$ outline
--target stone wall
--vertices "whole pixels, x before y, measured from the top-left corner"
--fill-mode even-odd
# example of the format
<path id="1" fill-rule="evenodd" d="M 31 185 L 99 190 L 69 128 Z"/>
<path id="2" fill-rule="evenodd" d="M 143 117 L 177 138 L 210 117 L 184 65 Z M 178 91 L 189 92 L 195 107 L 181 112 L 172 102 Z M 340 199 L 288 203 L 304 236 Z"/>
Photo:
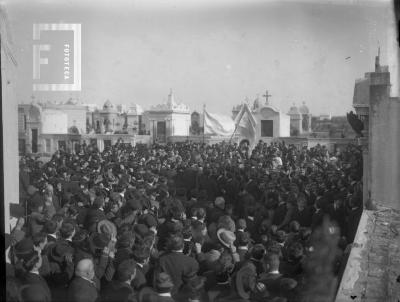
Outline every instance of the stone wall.
<path id="1" fill-rule="evenodd" d="M 206 136 L 200 135 L 190 135 L 188 136 L 174 136 L 168 137 L 168 142 L 173 143 L 191 142 L 194 143 L 203 143 L 210 144 L 210 145 L 219 143 L 225 141 L 225 142 L 229 142 L 231 138 L 232 137 L 224 136 L 214 136 L 204 135 Z M 233 143 L 238 143 L 240 139 L 236 136 L 234 136 L 231 141 Z"/>
<path id="2" fill-rule="evenodd" d="M 400 211 L 388 208 L 381 207 L 376 211 L 364 210 L 360 220 L 358 229 L 336 297 L 336 302 L 351 302 L 355 301 L 372 302 L 398 302 L 400 298 L 400 283 L 396 282 L 396 278 L 400 273 Z"/>
<path id="3" fill-rule="evenodd" d="M 371 197 L 377 204 L 383 204 L 388 207 L 392 207 L 400 209 L 400 159 L 399 153 L 400 147 L 400 98 L 385 98 L 383 99 L 372 99 L 370 110 L 370 150 L 371 188 Z"/>
<path id="4" fill-rule="evenodd" d="M 149 145 L 151 142 L 151 137 L 148 135 L 140 135 L 118 134 L 114 134 L 110 135 L 106 134 L 88 134 L 82 135 L 60 134 L 41 134 L 40 139 L 42 148 L 41 155 L 46 157 L 50 156 L 55 153 L 58 149 L 59 143 L 61 141 L 65 142 L 66 147 L 71 150 L 74 150 L 74 142 L 81 142 L 85 141 L 88 145 L 94 140 L 95 140 L 100 151 L 103 151 L 107 140 L 113 145 L 120 139 L 125 143 L 131 143 L 132 145 L 141 144 Z M 51 146 L 50 148 L 46 148 L 46 144 Z"/>

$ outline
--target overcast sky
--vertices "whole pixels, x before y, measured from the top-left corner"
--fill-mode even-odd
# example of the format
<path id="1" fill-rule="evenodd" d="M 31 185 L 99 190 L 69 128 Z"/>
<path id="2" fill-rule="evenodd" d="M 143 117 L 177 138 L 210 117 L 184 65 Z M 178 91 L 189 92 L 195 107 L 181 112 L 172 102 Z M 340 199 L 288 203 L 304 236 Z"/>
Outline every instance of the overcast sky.
<path id="1" fill-rule="evenodd" d="M 364 72 L 372 71 L 379 41 L 381 48 L 381 61 L 387 64 L 388 54 L 387 38 L 391 24 L 391 5 L 389 1 L 331 1 L 296 1 L 222 0 L 218 1 L 192 0 L 87 1 L 81 0 L 60 1 L 3 0 L 7 9 L 15 57 L 18 63 L 18 88 L 17 95 L 19 102 L 29 102 L 33 93 L 37 99 L 62 101 L 74 96 L 86 103 L 103 104 L 107 98 L 114 103 L 138 103 L 145 108 L 165 101 L 171 87 L 177 98 L 193 109 L 200 110 L 205 103 L 210 112 L 230 114 L 233 105 L 240 104 L 247 96 L 252 102 L 258 93 L 262 95 L 268 88 L 273 105 L 286 112 L 293 103 L 299 105 L 305 101 L 313 114 L 330 113 L 334 115 L 343 115 L 351 109 L 355 79 L 363 76 Z M 82 92 L 32 92 L 32 23 L 60 23 L 80 23 L 82 27 Z"/>

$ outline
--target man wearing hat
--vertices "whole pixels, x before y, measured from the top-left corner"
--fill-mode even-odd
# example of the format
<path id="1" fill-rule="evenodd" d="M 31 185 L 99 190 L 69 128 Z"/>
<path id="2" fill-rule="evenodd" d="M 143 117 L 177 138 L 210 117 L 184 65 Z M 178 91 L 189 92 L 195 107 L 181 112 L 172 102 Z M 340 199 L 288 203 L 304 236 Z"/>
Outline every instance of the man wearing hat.
<path id="1" fill-rule="evenodd" d="M 109 283 L 106 288 L 102 292 L 102 302 L 114 302 L 116 301 L 121 302 L 132 302 L 136 301 L 133 288 L 131 286 L 131 281 L 135 278 L 136 274 L 136 265 L 135 261 L 131 259 L 127 259 L 120 263 L 117 269 L 116 279 Z"/>
<path id="2" fill-rule="evenodd" d="M 289 296 L 291 290 L 292 290 L 297 286 L 297 282 L 290 278 L 284 278 L 282 274 L 279 272 L 279 268 L 280 264 L 279 255 L 274 253 L 270 253 L 266 258 L 266 263 L 268 268 L 268 272 L 261 275 L 260 280 L 266 287 L 269 293 L 269 297 L 273 298 L 284 297 Z"/>
<path id="3" fill-rule="evenodd" d="M 28 255 L 24 259 L 23 266 L 26 272 L 23 274 L 22 279 L 24 285 L 32 286 L 33 285 L 37 286 L 36 290 L 43 294 L 42 301 L 44 302 L 48 302 L 52 301 L 51 293 L 48 285 L 44 278 L 39 274 L 39 270 L 42 265 L 42 258 L 39 252 L 33 251 Z"/>
<path id="4" fill-rule="evenodd" d="M 58 227 L 57 222 L 53 220 L 50 220 L 46 222 L 44 226 L 43 231 L 46 235 L 47 239 L 47 241 L 49 244 L 57 241 L 57 231 Z"/>
<path id="5" fill-rule="evenodd" d="M 115 244 L 116 238 L 111 238 L 108 234 L 100 233 L 93 233 L 88 239 L 89 244 L 89 248 L 93 257 L 92 260 L 94 264 L 95 277 L 99 280 L 104 276 L 106 280 L 111 281 L 115 272 L 115 268 L 113 263 L 115 256 Z"/>
<path id="6" fill-rule="evenodd" d="M 174 285 L 171 277 L 165 272 L 157 272 L 155 276 L 154 288 L 147 287 L 142 289 L 139 294 L 139 302 L 176 302 L 172 297 L 171 289 L 173 289 Z"/>
<path id="7" fill-rule="evenodd" d="M 118 268 L 118 265 L 125 260 L 130 259 L 132 255 L 132 248 L 135 241 L 135 236 L 133 232 L 129 230 L 127 231 L 126 231 L 118 237 L 116 244 L 117 251 L 116 251 L 114 263 L 115 267 Z"/>
<path id="8" fill-rule="evenodd" d="M 179 235 L 175 235 L 168 238 L 167 244 L 168 252 L 159 258 L 159 265 L 161 270 L 169 274 L 174 284 L 174 287 L 171 294 L 175 295 L 179 290 L 183 284 L 188 282 L 188 280 L 196 275 L 199 269 L 199 265 L 197 261 L 193 258 L 183 254 L 183 250 L 184 246 L 183 237 Z"/>
<path id="9" fill-rule="evenodd" d="M 60 237 L 57 241 L 57 242 L 61 242 L 66 244 L 72 248 L 73 250 L 74 248 L 72 243 L 72 239 L 76 233 L 76 229 L 74 224 L 70 222 L 66 221 L 64 221 L 61 226 L 60 231 Z"/>
<path id="10" fill-rule="evenodd" d="M 15 244 L 14 249 L 14 255 L 17 259 L 21 260 L 25 260 L 34 250 L 34 246 L 33 242 L 31 238 L 25 238 Z"/>
<path id="11" fill-rule="evenodd" d="M 251 242 L 251 239 L 249 233 L 245 232 L 238 232 L 236 236 L 236 240 L 235 243 L 237 247 L 237 252 L 239 256 L 240 262 L 244 263 L 243 262 L 247 259 L 248 249 L 249 251 L 249 246 Z"/>
<path id="12" fill-rule="evenodd" d="M 32 212 L 31 213 L 28 218 L 28 234 L 33 235 L 41 231 L 46 221 L 47 221 L 43 213 L 44 207 L 44 197 L 38 192 L 37 191 L 31 198 L 29 202 L 30 208 Z"/>
<path id="13" fill-rule="evenodd" d="M 106 219 L 106 215 L 105 215 L 103 207 L 104 207 L 104 198 L 101 196 L 97 196 L 94 201 L 91 207 L 87 209 L 86 215 L 85 218 L 85 224 L 86 228 L 90 231 L 95 231 L 98 222 L 102 220 Z"/>
<path id="14" fill-rule="evenodd" d="M 221 216 L 225 215 L 225 201 L 224 197 L 220 196 L 216 198 L 214 202 L 214 208 L 212 209 L 210 209 L 210 213 L 207 214 L 208 219 L 210 223 L 214 222 L 216 223 Z"/>
<path id="15" fill-rule="evenodd" d="M 257 244 L 252 248 L 250 260 L 245 261 L 238 271 L 235 277 L 235 288 L 239 296 L 243 299 L 249 300 L 254 296 L 258 296 L 266 290 L 265 285 L 259 282 L 258 281 L 260 274 L 263 273 L 263 265 L 262 261 L 264 257 L 266 252 L 264 247 L 260 244 Z"/>
<path id="16" fill-rule="evenodd" d="M 63 301 L 66 293 L 66 286 L 71 279 L 73 275 L 74 269 L 73 257 L 74 253 L 74 249 L 67 243 L 62 241 L 58 241 L 50 246 L 47 253 L 48 260 L 50 264 L 51 270 L 50 274 L 46 275 L 46 280 L 51 290 L 54 301 Z"/>
<path id="17" fill-rule="evenodd" d="M 150 252 L 150 248 L 147 246 L 143 244 L 136 244 L 133 249 L 132 254 L 133 259 L 136 261 L 136 276 L 132 282 L 132 287 L 137 291 L 145 287 L 148 282 L 146 276 L 151 269 L 150 264 L 149 266 Z"/>

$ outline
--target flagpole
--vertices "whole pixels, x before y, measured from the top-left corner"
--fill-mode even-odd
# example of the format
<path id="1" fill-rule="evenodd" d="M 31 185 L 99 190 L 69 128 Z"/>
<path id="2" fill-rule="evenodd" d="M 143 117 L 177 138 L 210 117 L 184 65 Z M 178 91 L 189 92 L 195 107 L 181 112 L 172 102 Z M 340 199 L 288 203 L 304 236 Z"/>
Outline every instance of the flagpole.
<path id="1" fill-rule="evenodd" d="M 232 134 L 229 141 L 229 144 L 231 144 L 231 141 L 233 137 L 237 130 L 238 126 L 239 123 L 238 122 L 235 126 L 234 132 Z"/>
<path id="2" fill-rule="evenodd" d="M 204 102 L 203 107 L 203 145 L 205 142 L 205 108 L 206 106 Z"/>
<path id="3" fill-rule="evenodd" d="M 229 143 L 230 144 L 232 139 L 236 132 L 241 119 L 243 115 L 242 112 L 242 107 L 239 112 L 237 118 L 236 116 L 237 122 L 235 125 L 235 128 L 233 133 L 230 138 Z M 240 114 L 241 116 L 238 119 L 238 117 Z M 241 105 L 244 106 L 244 105 L 245 104 Z"/>

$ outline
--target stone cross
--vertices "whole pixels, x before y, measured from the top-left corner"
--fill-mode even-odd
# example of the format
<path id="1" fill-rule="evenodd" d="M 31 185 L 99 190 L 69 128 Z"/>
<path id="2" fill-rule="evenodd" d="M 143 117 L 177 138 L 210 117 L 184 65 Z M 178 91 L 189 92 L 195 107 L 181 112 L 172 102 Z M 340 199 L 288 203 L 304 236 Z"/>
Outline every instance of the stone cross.
<path id="1" fill-rule="evenodd" d="M 266 94 L 263 95 L 264 98 L 265 96 L 266 101 L 266 105 L 270 105 L 269 104 L 268 98 L 272 96 L 272 94 L 271 96 L 268 92 L 268 90 L 266 90 Z"/>

